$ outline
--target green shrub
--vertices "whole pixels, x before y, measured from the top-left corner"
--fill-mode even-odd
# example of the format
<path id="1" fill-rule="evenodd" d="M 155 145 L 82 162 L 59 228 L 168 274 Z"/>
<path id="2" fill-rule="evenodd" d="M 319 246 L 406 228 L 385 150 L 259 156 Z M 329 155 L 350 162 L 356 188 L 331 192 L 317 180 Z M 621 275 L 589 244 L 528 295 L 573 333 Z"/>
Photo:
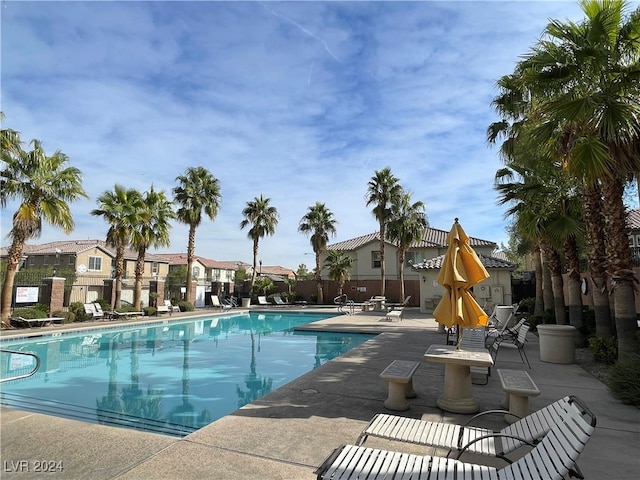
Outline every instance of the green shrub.
<path id="1" fill-rule="evenodd" d="M 593 354 L 593 357 L 596 362 L 608 365 L 612 365 L 616 362 L 617 356 L 617 345 L 615 337 L 603 337 L 593 336 L 588 339 L 588 345 Z"/>
<path id="2" fill-rule="evenodd" d="M 190 302 L 182 300 L 183 301 L 179 301 L 177 305 L 180 307 L 180 311 L 183 312 L 190 312 L 195 310 L 194 305 Z"/>
<path id="3" fill-rule="evenodd" d="M 49 311 L 49 306 L 43 304 L 39 304 L 39 303 L 31 307 L 42 312 L 45 314 L 45 317 L 50 316 L 48 315 Z"/>
<path id="4" fill-rule="evenodd" d="M 609 374 L 609 387 L 615 397 L 623 403 L 635 406 L 640 408 L 640 355 L 634 355 L 634 358 L 618 362 L 611 367 Z"/>
<path id="5" fill-rule="evenodd" d="M 155 307 L 151 306 L 147 307 L 144 307 L 143 312 L 144 312 L 144 316 L 151 316 L 156 315 L 157 310 Z"/>
<path id="6" fill-rule="evenodd" d="M 74 322 L 82 322 L 94 319 L 93 318 L 93 315 L 86 312 L 85 313 L 84 304 L 80 302 L 72 302 L 69 307 L 69 312 L 74 313 Z"/>
<path id="7" fill-rule="evenodd" d="M 29 307 L 27 308 L 21 308 L 14 310 L 11 316 L 14 317 L 21 317 L 25 319 L 37 319 L 44 318 L 48 317 L 48 314 L 40 309 L 33 307 Z"/>
<path id="8" fill-rule="evenodd" d="M 63 324 L 72 323 L 75 321 L 75 314 L 71 312 L 67 312 L 59 310 L 60 311 L 54 311 L 52 314 L 53 317 L 57 317 L 65 319 L 62 322 Z"/>

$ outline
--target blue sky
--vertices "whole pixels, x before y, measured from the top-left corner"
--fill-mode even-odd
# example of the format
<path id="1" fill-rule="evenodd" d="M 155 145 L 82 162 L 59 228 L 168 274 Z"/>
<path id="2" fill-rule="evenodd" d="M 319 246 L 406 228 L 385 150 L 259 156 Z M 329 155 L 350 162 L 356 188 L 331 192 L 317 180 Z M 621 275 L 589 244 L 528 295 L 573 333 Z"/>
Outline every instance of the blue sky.
<path id="1" fill-rule="evenodd" d="M 40 139 L 49 154 L 61 149 L 83 173 L 83 183 L 91 199 L 72 204 L 76 228 L 70 236 L 45 224 L 40 242 L 68 239 L 104 239 L 108 225 L 88 212 L 97 207 L 96 197 L 116 183 L 145 192 L 151 185 L 170 194 L 176 179 L 189 166 L 204 165 L 221 181 L 222 207 L 214 223 L 206 219 L 196 234 L 196 254 L 218 260 L 252 260 L 251 242 L 239 225 L 246 202 L 261 194 L 269 197 L 281 216 L 275 236 L 262 239 L 258 256 L 265 265 L 314 266 L 308 238 L 297 232 L 300 219 L 317 200 L 326 204 L 338 220 L 336 242 L 377 231 L 377 223 L 365 201 L 367 183 L 376 170 L 389 166 L 404 188 L 426 204 L 431 227 L 448 230 L 456 216 L 469 235 L 506 244 L 504 208 L 497 206 L 492 178 L 501 165 L 496 148 L 486 145 L 486 128 L 498 119 L 489 104 L 498 93 L 494 85 L 532 47 L 550 18 L 578 21 L 584 17 L 575 1 L 270 2 L 35 2 L 7 0 L 0 7 L 2 34 L 1 107 L 6 116 L 4 126 L 20 131 L 23 140 Z M 170 252 L 186 252 L 187 226 L 174 223 Z M 15 204 L 2 211 L 2 245 L 6 244 Z"/>

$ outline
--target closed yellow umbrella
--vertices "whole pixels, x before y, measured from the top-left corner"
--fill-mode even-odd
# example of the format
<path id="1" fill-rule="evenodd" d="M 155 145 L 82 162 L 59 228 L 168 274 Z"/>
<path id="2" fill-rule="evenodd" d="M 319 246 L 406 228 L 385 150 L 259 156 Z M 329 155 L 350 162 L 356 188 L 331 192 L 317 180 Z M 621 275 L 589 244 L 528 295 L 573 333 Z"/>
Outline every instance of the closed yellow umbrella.
<path id="1" fill-rule="evenodd" d="M 475 328 L 487 325 L 488 316 L 476 301 L 470 290 L 475 285 L 486 279 L 490 276 L 475 252 L 469 245 L 469 238 L 456 219 L 448 235 L 448 248 L 437 280 L 439 284 L 445 287 L 446 291 L 441 300 L 433 312 L 437 322 L 449 328 L 457 325 L 463 328 Z"/>

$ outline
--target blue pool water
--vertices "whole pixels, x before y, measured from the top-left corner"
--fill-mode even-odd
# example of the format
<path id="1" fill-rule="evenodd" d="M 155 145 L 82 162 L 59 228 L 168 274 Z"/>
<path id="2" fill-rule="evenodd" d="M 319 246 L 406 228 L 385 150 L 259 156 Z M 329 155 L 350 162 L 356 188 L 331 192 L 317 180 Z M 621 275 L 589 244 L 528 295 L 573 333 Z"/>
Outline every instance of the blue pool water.
<path id="1" fill-rule="evenodd" d="M 3 405 L 87 421 L 152 431 L 179 436 L 185 435 L 259 398 L 368 340 L 372 335 L 293 331 L 293 327 L 325 318 L 327 314 L 251 312 L 182 322 L 175 321 L 39 337 L 35 339 L 0 342 L 0 348 L 34 352 L 41 358 L 41 367 L 33 377 L 2 383 L 1 401 Z M 32 370 L 31 357 L 1 353 L 1 377 L 17 375 Z"/>

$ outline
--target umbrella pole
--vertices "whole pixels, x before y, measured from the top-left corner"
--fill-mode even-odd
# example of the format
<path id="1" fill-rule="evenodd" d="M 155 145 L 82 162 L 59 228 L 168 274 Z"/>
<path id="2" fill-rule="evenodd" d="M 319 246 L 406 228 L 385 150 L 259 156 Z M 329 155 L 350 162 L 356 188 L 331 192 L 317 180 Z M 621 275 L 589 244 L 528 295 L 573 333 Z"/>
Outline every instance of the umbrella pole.
<path id="1" fill-rule="evenodd" d="M 464 331 L 464 327 L 461 325 L 459 325 L 458 339 L 457 340 L 456 345 L 456 349 L 459 350 L 460 349 Z"/>

